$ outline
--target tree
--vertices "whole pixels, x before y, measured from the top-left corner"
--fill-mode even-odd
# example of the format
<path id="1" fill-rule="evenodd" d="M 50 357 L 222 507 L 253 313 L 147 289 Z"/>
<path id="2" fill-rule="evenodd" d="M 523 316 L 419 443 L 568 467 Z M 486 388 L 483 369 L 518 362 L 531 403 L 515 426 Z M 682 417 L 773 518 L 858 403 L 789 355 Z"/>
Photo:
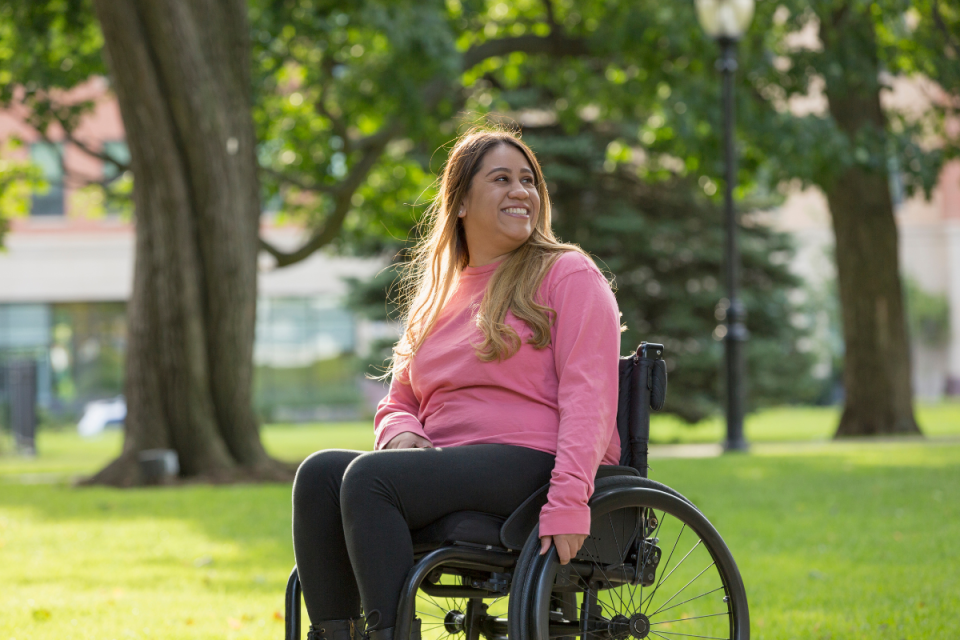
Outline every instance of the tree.
<path id="1" fill-rule="evenodd" d="M 188 3 L 51 2 L 35 4 L 5 3 L 3 12 L 20 30 L 5 22 L 7 43 L 22 44 L 15 70 L 4 85 L 6 102 L 17 97 L 29 107 L 34 126 L 44 135 L 55 121 L 71 142 L 93 154 L 99 154 L 71 135 L 77 120 L 89 105 L 64 104 L 60 91 L 102 71 L 101 46 L 121 108 L 135 178 L 136 260 L 133 293 L 128 306 L 128 339 L 125 390 L 128 406 L 123 453 L 90 481 L 126 485 L 138 482 L 137 453 L 149 448 L 173 448 L 178 452 L 183 475 L 214 478 L 290 476 L 291 470 L 268 456 L 262 446 L 251 402 L 251 387 L 260 201 L 255 133 L 251 116 L 250 47 L 245 3 L 240 0 L 212 0 Z M 24 94 L 16 97 L 18 82 Z"/>
<path id="2" fill-rule="evenodd" d="M 839 295 L 845 344 L 844 369 L 845 405 L 836 436 L 919 432 L 912 410 L 911 369 L 902 286 L 898 269 L 898 239 L 889 184 L 890 169 L 902 174 L 909 194 L 922 189 L 929 195 L 944 160 L 957 151 L 943 125 L 950 110 L 957 108 L 946 93 L 919 119 L 882 106 L 881 97 L 892 74 L 932 78 L 954 94 L 958 88 L 956 64 L 945 60 L 957 57 L 949 39 L 960 21 L 955 9 L 950 9 L 945 20 L 935 1 L 917 9 L 904 2 L 869 3 L 856 0 L 824 0 L 811 3 L 785 3 L 764 16 L 777 24 L 766 45 L 772 55 L 749 71 L 755 102 L 773 107 L 789 131 L 795 131 L 796 142 L 805 128 L 814 147 L 794 146 L 777 161 L 784 169 L 824 190 L 829 204 L 835 236 Z M 783 106 L 793 97 L 818 91 L 821 86 L 828 111 L 803 117 L 788 117 Z M 785 142 L 754 137 L 757 145 L 771 151 Z M 802 46 L 789 36 L 805 31 L 816 36 Z M 928 144 L 936 136 L 945 146 Z"/>
<path id="3" fill-rule="evenodd" d="M 209 0 L 190 3 L 168 2 L 121 3 L 93 1 L 104 38 L 105 50 L 126 130 L 134 175 L 137 236 L 134 288 L 128 308 L 128 344 L 125 391 L 129 406 L 123 454 L 95 477 L 93 482 L 128 483 L 135 475 L 138 451 L 149 448 L 176 448 L 185 475 L 228 475 L 235 472 L 271 477 L 284 474 L 283 467 L 268 456 L 262 446 L 251 399 L 260 199 L 255 135 L 251 116 L 250 53 L 245 3 L 240 0 Z"/>
<path id="4" fill-rule="evenodd" d="M 898 266 L 898 236 L 885 162 L 881 167 L 845 166 L 825 187 L 832 218 L 837 250 L 836 255 L 845 344 L 844 383 L 846 402 L 836 436 L 888 433 L 920 433 L 913 414 L 911 366 L 903 295 Z M 880 67 L 873 21 L 868 6 L 843 3 L 820 15 L 820 35 L 826 51 L 830 51 L 841 70 L 824 74 L 830 114 L 843 135 L 852 140 L 863 137 L 881 137 L 888 127 L 880 101 Z"/>

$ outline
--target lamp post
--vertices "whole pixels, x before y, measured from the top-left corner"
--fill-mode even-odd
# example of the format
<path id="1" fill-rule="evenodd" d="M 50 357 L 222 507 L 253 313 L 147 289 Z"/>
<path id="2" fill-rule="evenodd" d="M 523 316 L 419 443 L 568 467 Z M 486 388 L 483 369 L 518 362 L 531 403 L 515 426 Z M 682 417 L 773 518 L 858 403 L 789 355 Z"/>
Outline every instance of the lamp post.
<path id="1" fill-rule="evenodd" d="M 726 382 L 727 401 L 726 405 L 727 433 L 723 448 L 728 451 L 742 451 L 747 449 L 743 426 L 744 410 L 742 381 L 743 377 L 743 347 L 749 335 L 744 324 L 745 310 L 739 295 L 739 275 L 740 259 L 737 241 L 737 223 L 733 200 L 736 172 L 736 157 L 734 145 L 734 117 L 733 76 L 736 69 L 736 44 L 750 24 L 754 10 L 754 0 L 696 0 L 698 19 L 705 32 L 717 41 L 721 51 L 716 67 L 722 74 L 722 93 L 725 165 L 726 172 L 724 202 L 726 234 L 725 253 L 725 280 L 728 304 L 724 317 L 724 336 L 727 375 Z"/>

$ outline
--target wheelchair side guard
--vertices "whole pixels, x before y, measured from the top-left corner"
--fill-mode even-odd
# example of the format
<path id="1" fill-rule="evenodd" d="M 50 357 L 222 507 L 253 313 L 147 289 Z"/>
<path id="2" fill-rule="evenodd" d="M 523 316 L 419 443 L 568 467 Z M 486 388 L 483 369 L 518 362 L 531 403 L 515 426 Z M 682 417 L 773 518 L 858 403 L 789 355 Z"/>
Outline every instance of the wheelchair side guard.
<path id="1" fill-rule="evenodd" d="M 641 512 L 632 512 L 622 511 L 612 514 L 602 521 L 592 517 L 591 533 L 575 557 L 575 561 L 596 562 L 603 565 L 613 565 L 624 561 L 623 553 L 633 553 L 658 554 L 658 550 L 638 548 L 638 542 L 643 540 L 647 532 L 641 530 Z M 680 493 L 665 485 L 647 478 L 626 476 L 615 476 L 597 480 L 590 504 L 592 506 L 623 489 L 636 488 L 653 489 L 673 496 L 696 508 L 691 502 Z"/>
<path id="2" fill-rule="evenodd" d="M 500 540 L 505 548 L 517 551 L 522 549 L 530 532 L 538 523 L 541 509 L 547 502 L 547 495 L 550 484 L 546 484 L 521 504 L 505 521 L 500 531 Z M 596 477 L 597 483 L 602 479 L 612 477 L 640 477 L 640 473 L 632 467 L 612 465 L 601 465 L 598 470 Z"/>

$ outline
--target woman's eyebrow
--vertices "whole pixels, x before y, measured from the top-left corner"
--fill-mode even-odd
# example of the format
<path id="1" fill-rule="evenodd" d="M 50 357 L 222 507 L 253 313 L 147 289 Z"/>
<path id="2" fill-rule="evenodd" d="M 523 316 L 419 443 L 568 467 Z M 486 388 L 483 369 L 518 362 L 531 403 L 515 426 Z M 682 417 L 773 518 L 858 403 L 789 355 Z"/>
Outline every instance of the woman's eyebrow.
<path id="1" fill-rule="evenodd" d="M 488 176 L 496 172 L 500 172 L 500 171 L 509 173 L 513 172 L 509 168 L 505 167 L 497 167 L 492 169 L 485 175 Z M 519 173 L 526 173 L 533 174 L 532 170 L 526 167 L 520 169 Z"/>

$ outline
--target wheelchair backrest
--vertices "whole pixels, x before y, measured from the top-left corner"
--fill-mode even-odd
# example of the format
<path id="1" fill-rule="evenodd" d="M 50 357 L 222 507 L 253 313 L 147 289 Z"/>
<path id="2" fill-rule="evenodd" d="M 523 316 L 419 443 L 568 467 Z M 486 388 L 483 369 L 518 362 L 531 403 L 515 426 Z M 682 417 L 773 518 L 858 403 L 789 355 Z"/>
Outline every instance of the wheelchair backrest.
<path id="1" fill-rule="evenodd" d="M 642 342 L 634 353 L 619 359 L 619 386 L 617 424 L 621 445 L 620 465 L 634 467 L 643 477 L 647 477 L 647 460 L 651 411 L 658 411 L 662 409 L 665 401 L 667 378 L 666 366 L 663 359 L 664 347 L 660 344 Z"/>

